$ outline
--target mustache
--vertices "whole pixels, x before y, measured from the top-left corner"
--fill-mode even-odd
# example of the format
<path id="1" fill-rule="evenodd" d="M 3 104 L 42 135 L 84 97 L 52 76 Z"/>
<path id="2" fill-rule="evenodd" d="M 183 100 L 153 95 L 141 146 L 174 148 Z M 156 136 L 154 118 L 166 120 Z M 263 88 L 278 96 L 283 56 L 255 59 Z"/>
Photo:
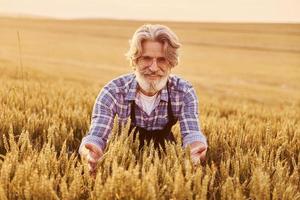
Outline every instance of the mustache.
<path id="1" fill-rule="evenodd" d="M 160 73 L 158 72 L 155 73 L 154 71 L 154 73 L 150 71 L 145 71 L 141 72 L 142 75 L 146 75 L 159 76 L 163 76 L 166 74 L 161 72 Z"/>
<path id="2" fill-rule="evenodd" d="M 163 76 L 163 74 L 151 73 L 144 73 L 143 75 L 156 76 Z"/>

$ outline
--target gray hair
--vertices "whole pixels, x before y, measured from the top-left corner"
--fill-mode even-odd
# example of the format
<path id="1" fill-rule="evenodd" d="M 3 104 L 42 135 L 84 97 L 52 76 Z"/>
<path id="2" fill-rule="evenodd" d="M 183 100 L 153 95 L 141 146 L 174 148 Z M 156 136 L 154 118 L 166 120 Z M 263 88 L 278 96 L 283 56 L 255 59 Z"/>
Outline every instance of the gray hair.
<path id="1" fill-rule="evenodd" d="M 181 45 L 178 41 L 178 39 L 176 35 L 172 30 L 167 27 L 163 25 L 157 24 L 154 25 L 150 24 L 145 24 L 147 25 L 143 25 L 137 29 L 132 38 L 129 42 L 130 46 L 129 50 L 126 54 L 127 59 L 130 61 L 130 65 L 134 67 L 136 64 L 137 58 L 139 58 L 142 54 L 142 43 L 146 40 L 155 41 L 159 42 L 163 44 L 163 47 L 166 58 L 170 64 L 171 67 L 175 67 L 178 64 L 179 60 L 178 50 Z"/>

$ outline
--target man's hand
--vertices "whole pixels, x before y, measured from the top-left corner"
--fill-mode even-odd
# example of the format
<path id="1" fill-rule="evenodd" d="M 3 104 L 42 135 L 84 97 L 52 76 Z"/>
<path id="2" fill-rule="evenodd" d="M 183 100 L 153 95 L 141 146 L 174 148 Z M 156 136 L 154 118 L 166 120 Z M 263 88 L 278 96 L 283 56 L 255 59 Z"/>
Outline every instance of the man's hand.
<path id="1" fill-rule="evenodd" d="M 200 162 L 204 163 L 206 159 L 207 145 L 204 144 L 198 141 L 194 142 L 190 144 L 191 156 L 192 161 L 194 165 L 196 165 L 200 163 Z"/>
<path id="2" fill-rule="evenodd" d="M 89 171 L 92 176 L 95 176 L 96 174 L 96 168 L 98 160 L 102 157 L 103 153 L 101 149 L 92 144 L 88 143 L 87 145 L 86 143 L 81 153 L 82 156 L 88 161 Z"/>

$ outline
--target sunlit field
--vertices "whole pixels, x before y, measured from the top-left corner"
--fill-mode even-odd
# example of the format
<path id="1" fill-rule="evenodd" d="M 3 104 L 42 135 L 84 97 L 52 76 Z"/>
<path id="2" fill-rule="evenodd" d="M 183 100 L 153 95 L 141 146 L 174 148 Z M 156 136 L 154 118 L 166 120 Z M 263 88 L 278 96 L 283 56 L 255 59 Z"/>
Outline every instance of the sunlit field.
<path id="1" fill-rule="evenodd" d="M 127 127 L 123 128 L 121 135 L 117 136 L 117 118 L 113 133 L 104 157 L 99 163 L 97 176 L 94 180 L 89 174 L 87 166 L 77 153 L 82 138 L 88 132 L 93 104 L 101 88 L 110 80 L 122 74 L 133 72 L 124 56 L 128 47 L 128 41 L 137 27 L 148 22 L 100 20 L 82 20 L 66 21 L 60 20 L 7 18 L 1 17 L 0 23 L 0 199 L 194 199 L 300 199 L 300 24 L 236 24 L 159 22 L 171 27 L 177 34 L 182 44 L 180 64 L 173 69 L 172 73 L 184 78 L 192 83 L 198 94 L 201 126 L 203 133 L 207 136 L 209 145 L 206 163 L 202 166 L 193 166 L 188 153 L 189 149 L 182 149 L 179 123 L 173 129 L 179 142 L 175 145 L 168 145 L 167 152 L 161 157 L 150 147 L 138 153 L 137 143 L 126 137 Z"/>

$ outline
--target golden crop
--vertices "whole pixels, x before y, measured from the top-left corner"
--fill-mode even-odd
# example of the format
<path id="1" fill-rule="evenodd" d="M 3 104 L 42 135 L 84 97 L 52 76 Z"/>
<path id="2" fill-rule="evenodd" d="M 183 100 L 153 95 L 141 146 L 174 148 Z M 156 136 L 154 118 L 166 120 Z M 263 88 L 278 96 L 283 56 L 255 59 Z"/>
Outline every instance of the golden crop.
<path id="1" fill-rule="evenodd" d="M 198 92 L 200 107 L 201 127 L 208 139 L 209 145 L 206 164 L 202 166 L 192 166 L 187 149 L 183 151 L 180 144 L 174 146 L 168 145 L 167 152 L 162 158 L 150 147 L 143 152 L 136 151 L 138 144 L 124 135 L 128 127 L 123 127 L 121 136 L 117 136 L 117 120 L 104 158 L 99 162 L 96 180 L 90 177 L 85 163 L 79 156 L 77 151 L 82 138 L 88 132 L 93 103 L 100 89 L 109 80 L 120 74 L 131 71 L 122 55 L 126 52 L 127 40 L 141 22 L 95 21 L 65 21 L 1 18 L 0 23 L 0 147 L 0 199 L 193 199 L 300 199 L 300 72 L 299 25 L 246 25 L 198 24 L 168 23 L 182 39 L 183 47 L 181 64 L 173 71 L 192 82 Z M 19 65 L 20 56 L 16 31 L 20 31 L 21 51 L 24 66 Z M 180 129 L 178 123 L 173 129 L 180 142 Z"/>

